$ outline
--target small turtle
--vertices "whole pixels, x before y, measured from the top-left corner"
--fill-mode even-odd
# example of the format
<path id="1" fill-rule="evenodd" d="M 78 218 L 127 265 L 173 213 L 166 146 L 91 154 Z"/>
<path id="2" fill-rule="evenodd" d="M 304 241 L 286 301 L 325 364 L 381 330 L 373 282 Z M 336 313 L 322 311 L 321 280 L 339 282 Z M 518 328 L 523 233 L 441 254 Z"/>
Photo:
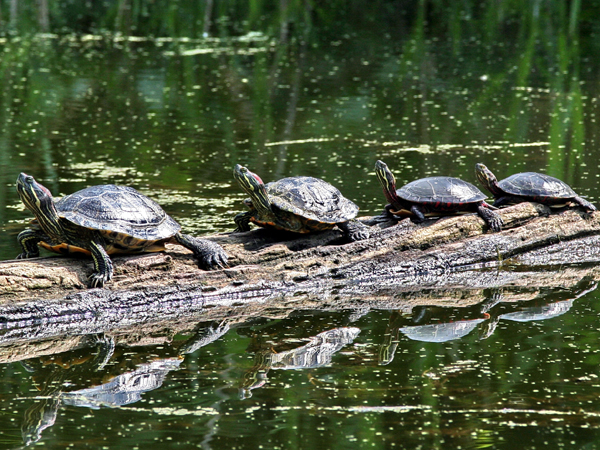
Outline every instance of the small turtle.
<path id="1" fill-rule="evenodd" d="M 484 201 L 486 197 L 480 190 L 473 185 L 457 178 L 449 177 L 429 177 L 410 182 L 397 191 L 395 178 L 384 162 L 377 161 L 375 167 L 376 173 L 383 188 L 384 194 L 389 203 L 385 208 L 386 215 L 397 216 L 409 211 L 413 217 L 413 221 L 419 223 L 424 221 L 426 216 L 438 216 L 444 214 L 459 214 L 473 212 L 479 214 L 493 231 L 500 231 L 503 225 L 501 217 L 493 211 L 493 207 Z"/>
<path id="2" fill-rule="evenodd" d="M 534 172 L 517 173 L 505 179 L 498 181 L 494 174 L 483 164 L 477 163 L 476 168 L 476 175 L 481 184 L 491 192 L 495 199 L 494 206 L 498 206 L 531 201 L 540 203 L 557 208 L 574 204 L 582 207 L 588 212 L 597 211 L 596 207 L 591 203 L 578 196 L 569 185 L 558 179 L 548 175 Z"/>
<path id="3" fill-rule="evenodd" d="M 83 254 L 92 256 L 94 263 L 94 272 L 89 278 L 90 287 L 101 287 L 113 277 L 113 265 L 108 255 L 122 253 L 138 253 L 163 251 L 167 242 L 179 244 L 193 251 L 201 268 L 212 269 L 226 265 L 227 255 L 219 245 L 210 241 L 182 234 L 180 225 L 166 213 L 157 203 L 130 187 L 111 185 L 100 185 L 87 188 L 67 196 L 55 202 L 49 190 L 40 184 L 31 176 L 21 172 L 17 180 L 17 190 L 22 202 L 36 215 L 31 227 L 21 232 L 17 238 L 23 249 L 17 259 L 39 257 L 39 245 L 48 250 L 62 254 Z"/>
<path id="4" fill-rule="evenodd" d="M 307 233 L 332 229 L 337 226 L 351 242 L 369 238 L 369 227 L 354 219 L 359 209 L 357 205 L 343 196 L 338 189 L 321 179 L 303 176 L 284 178 L 265 185 L 259 176 L 238 164 L 233 171 L 234 177 L 242 188 L 251 197 L 243 201 L 250 211 L 235 215 L 236 231 L 249 231 L 249 221 L 261 227 L 268 227 L 300 233 Z"/>

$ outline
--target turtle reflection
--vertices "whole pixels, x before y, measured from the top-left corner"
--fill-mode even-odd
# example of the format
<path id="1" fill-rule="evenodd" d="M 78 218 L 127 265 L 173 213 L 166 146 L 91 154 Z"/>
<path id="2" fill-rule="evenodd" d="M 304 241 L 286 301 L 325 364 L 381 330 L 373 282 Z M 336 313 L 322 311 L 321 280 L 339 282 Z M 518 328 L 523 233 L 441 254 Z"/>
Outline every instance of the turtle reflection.
<path id="1" fill-rule="evenodd" d="M 67 392 L 62 395 L 63 402 L 68 405 L 98 409 L 103 406 L 110 407 L 116 407 L 140 401 L 142 393 L 154 390 L 162 386 L 167 374 L 172 370 L 177 369 L 184 358 L 167 358 L 140 365 L 134 370 L 117 376 L 106 383 L 89 388 Z"/>
<path id="2" fill-rule="evenodd" d="M 484 318 L 475 319 L 461 320 L 453 322 L 404 327 L 399 330 L 410 339 L 426 342 L 435 342 L 439 343 L 459 339 L 469 334 L 477 325 L 485 320 Z"/>
<path id="3" fill-rule="evenodd" d="M 428 307 L 417 307 L 412 310 L 412 314 L 408 315 L 396 311 L 392 313 L 384 335 L 384 339 L 379 348 L 378 359 L 379 365 L 386 365 L 392 362 L 400 339 L 400 333 L 412 340 L 441 343 L 462 338 L 468 334 L 480 324 L 486 320 L 486 315 L 481 313 L 480 308 L 476 307 L 454 308 L 446 308 L 434 306 Z"/>
<path id="4" fill-rule="evenodd" d="M 206 346 L 224 336 L 230 329 L 229 323 L 223 322 L 217 324 L 209 323 L 211 324 L 199 326 L 196 330 L 194 335 L 184 343 L 180 350 L 180 354 L 190 354 Z"/>
<path id="5" fill-rule="evenodd" d="M 556 299 L 557 296 L 547 297 L 542 293 L 533 298 L 523 301 L 523 293 L 514 292 L 510 298 L 498 292 L 493 293 L 487 301 L 478 305 L 460 308 L 446 308 L 437 306 L 417 307 L 413 309 L 410 315 L 396 311 L 391 314 L 382 342 L 379 347 L 378 361 L 379 365 L 386 365 L 392 362 L 402 334 L 409 339 L 423 342 L 440 343 L 461 339 L 477 328 L 477 339 L 486 339 L 494 332 L 500 320 L 508 320 L 521 323 L 555 318 L 568 312 L 573 305 L 575 300 L 596 289 L 598 283 L 592 283 L 592 285 L 577 291 L 575 295 L 570 294 L 568 298 Z"/>
<path id="6" fill-rule="evenodd" d="M 519 322 L 525 322 L 539 320 L 545 320 L 551 318 L 557 317 L 569 311 L 573 304 L 574 300 L 566 300 L 545 305 L 535 306 L 524 308 L 520 311 L 516 311 L 500 315 L 499 317 L 503 319 Z"/>
<path id="7" fill-rule="evenodd" d="M 490 311 L 490 319 L 482 329 L 481 339 L 486 339 L 494 332 L 501 319 L 517 322 L 527 322 L 545 320 L 557 317 L 564 314 L 570 310 L 574 302 L 574 299 L 565 300 L 546 304 L 522 305 L 511 305 L 511 309 L 506 312 L 507 308 L 503 305 Z"/>
<path id="8" fill-rule="evenodd" d="M 290 370 L 299 369 L 308 369 L 321 367 L 331 364 L 333 355 L 345 346 L 353 342 L 360 332 L 360 328 L 352 327 L 341 327 L 322 332 L 310 338 L 308 343 L 297 348 L 285 351 L 277 352 L 271 347 L 257 351 L 253 367 L 244 375 L 240 392 L 240 397 L 244 399 L 252 396 L 251 390 L 264 386 L 267 381 L 267 374 L 270 369 Z"/>
<path id="9" fill-rule="evenodd" d="M 480 334 L 480 339 L 486 339 L 494 332 L 500 320 L 508 320 L 521 323 L 535 321 L 546 320 L 560 316 L 568 312 L 571 308 L 576 300 L 595 290 L 598 286 L 598 282 L 593 282 L 586 285 L 581 289 L 575 291 L 575 295 L 571 294 L 562 299 L 546 298 L 542 294 L 536 299 L 527 302 L 513 303 L 505 303 L 504 293 L 499 292 L 495 292 L 488 301 L 482 305 L 482 311 L 489 315 L 489 320 L 481 327 Z"/>
<path id="10" fill-rule="evenodd" d="M 23 441 L 26 446 L 39 441 L 44 430 L 54 425 L 59 410 L 60 402 L 60 386 L 62 383 L 62 371 L 57 370 L 53 370 L 44 381 L 44 383 L 40 388 L 40 396 L 36 398 L 35 403 L 26 410 L 21 430 Z"/>
<path id="11" fill-rule="evenodd" d="M 23 423 L 21 428 L 22 436 L 25 445 L 29 445 L 40 440 L 43 431 L 54 424 L 58 413 L 66 380 L 70 380 L 80 378 L 90 371 L 94 371 L 105 366 L 112 356 L 115 348 L 114 341 L 110 338 L 103 335 L 92 335 L 89 344 L 96 347 L 96 353 L 90 353 L 88 347 L 83 351 L 70 352 L 68 356 L 64 355 L 38 358 L 21 362 L 22 366 L 31 373 L 34 382 L 40 391 L 40 395 L 36 397 L 34 403 L 26 410 Z"/>
<path id="12" fill-rule="evenodd" d="M 164 382 L 169 372 L 178 369 L 187 353 L 191 353 L 215 341 L 225 334 L 231 328 L 227 323 L 213 324 L 200 324 L 194 334 L 178 348 L 172 346 L 164 349 L 166 354 L 150 361 L 130 361 L 131 354 L 121 362 L 112 360 L 116 349 L 114 340 L 103 335 L 92 335 L 84 348 L 57 355 L 26 360 L 21 363 L 26 370 L 32 374 L 33 381 L 40 391 L 40 395 L 34 398 L 34 404 L 27 409 L 22 427 L 22 437 L 26 446 L 41 440 L 43 431 L 54 425 L 61 406 L 66 405 L 98 409 L 102 407 L 118 407 L 139 401 L 144 393 L 160 388 Z M 115 372 L 119 373 L 111 377 L 107 372 Z M 90 346 L 96 350 L 90 352 Z M 144 353 L 138 353 L 143 359 Z M 119 348 L 120 357 L 123 349 Z M 105 369 L 110 361 L 110 366 Z M 127 367 L 124 371 L 123 364 Z"/>

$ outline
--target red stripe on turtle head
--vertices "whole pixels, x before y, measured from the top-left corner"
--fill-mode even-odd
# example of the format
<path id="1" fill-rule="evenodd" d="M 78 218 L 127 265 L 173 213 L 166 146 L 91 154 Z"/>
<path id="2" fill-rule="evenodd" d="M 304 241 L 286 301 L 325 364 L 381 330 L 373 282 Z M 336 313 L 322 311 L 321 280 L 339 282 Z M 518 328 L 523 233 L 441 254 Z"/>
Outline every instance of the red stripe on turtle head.
<path id="1" fill-rule="evenodd" d="M 37 183 L 34 179 L 34 181 L 37 185 L 38 188 L 47 195 L 47 196 L 52 197 L 52 195 L 50 191 L 44 186 L 39 183 Z"/>
<path id="2" fill-rule="evenodd" d="M 263 180 L 256 174 L 250 171 L 248 171 L 250 175 L 252 175 L 260 184 L 264 184 Z"/>

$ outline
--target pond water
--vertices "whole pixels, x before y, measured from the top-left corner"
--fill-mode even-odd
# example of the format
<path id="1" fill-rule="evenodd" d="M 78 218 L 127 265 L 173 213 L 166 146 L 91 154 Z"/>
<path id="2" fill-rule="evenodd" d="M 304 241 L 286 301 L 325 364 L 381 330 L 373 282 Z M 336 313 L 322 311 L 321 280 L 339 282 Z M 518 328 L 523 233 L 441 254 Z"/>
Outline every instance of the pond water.
<path id="1" fill-rule="evenodd" d="M 234 214 L 243 211 L 244 196 L 231 175 L 234 164 L 244 164 L 267 181 L 294 174 L 320 177 L 334 184 L 368 216 L 379 213 L 385 203 L 373 169 L 376 159 L 384 160 L 402 184 L 427 175 L 452 175 L 477 184 L 473 165 L 482 161 L 501 178 L 519 171 L 540 171 L 559 177 L 592 202 L 599 202 L 598 64 L 595 34 L 580 40 L 569 39 L 570 27 L 519 32 L 509 27 L 503 39 L 428 33 L 418 19 L 411 29 L 373 28 L 325 34 L 318 39 L 286 43 L 261 33 L 199 39 L 129 38 L 118 35 L 42 35 L 1 40 L 0 81 L 0 260 L 13 259 L 20 251 L 15 238 L 32 216 L 19 202 L 14 183 L 20 171 L 34 176 L 58 197 L 91 185 L 111 183 L 130 185 L 159 202 L 191 235 L 232 231 Z M 421 307 L 408 311 L 297 311 L 278 318 L 258 318 L 248 323 L 200 323 L 197 333 L 160 333 L 140 339 L 139 345 L 105 336 L 89 336 L 75 349 L 25 360 L 11 355 L 0 367 L 0 449 L 24 446 L 106 448 L 292 448 L 458 448 L 469 449 L 600 448 L 599 316 L 594 270 L 590 270 L 575 285 L 485 292 L 485 302 L 466 308 Z"/>
<path id="2" fill-rule="evenodd" d="M 506 449 L 579 448 L 591 449 L 600 447 L 600 379 L 598 374 L 600 327 L 598 294 L 595 282 L 583 281 L 569 289 L 490 292 L 484 303 L 466 308 L 420 307 L 407 312 L 376 310 L 363 315 L 354 311 L 304 311 L 277 318 L 265 318 L 243 323 L 199 323 L 196 333 L 160 334 L 127 337 L 120 335 L 115 346 L 104 336 L 87 336 L 83 348 L 0 366 L 3 382 L 0 388 L 0 448 L 17 448 L 25 442 L 49 448 L 146 448 L 153 444 L 160 448 L 267 449 L 408 448 Z"/>

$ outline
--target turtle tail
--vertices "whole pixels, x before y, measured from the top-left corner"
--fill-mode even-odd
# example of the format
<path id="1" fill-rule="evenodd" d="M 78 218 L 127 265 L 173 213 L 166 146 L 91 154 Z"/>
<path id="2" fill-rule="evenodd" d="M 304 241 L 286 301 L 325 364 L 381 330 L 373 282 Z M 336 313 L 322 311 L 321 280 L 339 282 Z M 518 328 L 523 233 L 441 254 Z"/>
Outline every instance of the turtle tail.
<path id="1" fill-rule="evenodd" d="M 586 211 L 587 212 L 592 212 L 597 210 L 597 208 L 590 202 L 578 196 L 572 200 L 576 203 L 582 206 Z"/>

